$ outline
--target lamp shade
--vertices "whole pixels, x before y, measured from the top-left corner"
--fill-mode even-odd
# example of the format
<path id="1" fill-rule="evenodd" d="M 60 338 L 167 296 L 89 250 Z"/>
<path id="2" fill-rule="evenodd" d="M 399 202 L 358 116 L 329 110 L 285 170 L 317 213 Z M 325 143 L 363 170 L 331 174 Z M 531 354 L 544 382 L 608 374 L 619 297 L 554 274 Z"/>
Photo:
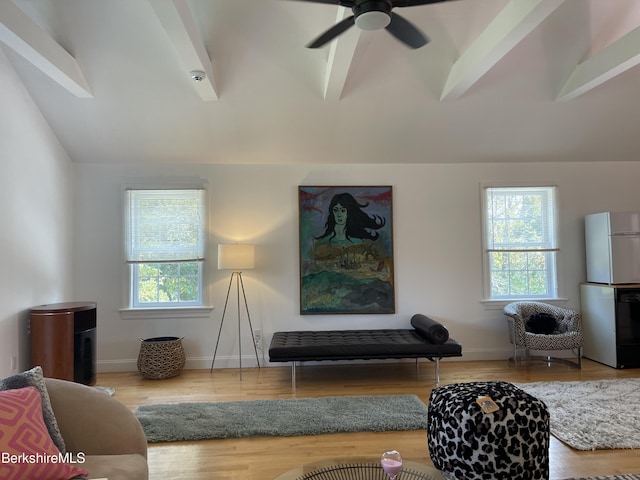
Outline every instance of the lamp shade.
<path id="1" fill-rule="evenodd" d="M 245 244 L 218 244 L 218 269 L 231 269 L 236 271 L 240 271 L 254 268 L 255 252 L 255 245 Z"/>

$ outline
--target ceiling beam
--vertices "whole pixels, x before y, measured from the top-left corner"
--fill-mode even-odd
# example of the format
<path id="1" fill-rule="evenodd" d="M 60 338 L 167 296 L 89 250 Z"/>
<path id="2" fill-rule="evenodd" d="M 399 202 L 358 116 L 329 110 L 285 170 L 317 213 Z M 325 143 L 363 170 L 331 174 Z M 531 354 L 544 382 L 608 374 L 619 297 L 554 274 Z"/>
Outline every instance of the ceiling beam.
<path id="1" fill-rule="evenodd" d="M 557 99 L 566 101 L 573 99 L 626 71 L 640 63 L 640 26 L 605 48 L 601 51 L 578 65 L 561 90 Z"/>
<path id="2" fill-rule="evenodd" d="M 0 0 L 0 40 L 52 79 L 76 96 L 82 98 L 92 98 L 93 95 L 79 65 L 75 59 L 44 30 L 10 0 Z"/>
<path id="3" fill-rule="evenodd" d="M 185 69 L 185 74 L 191 78 L 191 71 L 202 71 L 206 73 L 206 77 L 199 81 L 193 81 L 194 87 L 203 101 L 209 101 L 218 100 L 212 63 L 208 55 L 204 43 L 189 6 L 187 0 L 148 0 L 151 5 L 177 52 Z"/>
<path id="4" fill-rule="evenodd" d="M 477 81 L 536 27 L 562 4 L 565 0 L 511 0 L 474 42 L 460 57 L 453 65 L 441 96 L 441 100 L 454 100 L 459 98 Z"/>
<path id="5" fill-rule="evenodd" d="M 325 72 L 324 95 L 324 100 L 338 100 L 341 98 L 346 81 L 354 56 L 361 30 L 355 26 L 348 34 L 342 35 L 331 42 L 329 54 Z M 344 7 L 339 7 L 336 17 L 336 24 L 352 13 L 351 10 Z"/>

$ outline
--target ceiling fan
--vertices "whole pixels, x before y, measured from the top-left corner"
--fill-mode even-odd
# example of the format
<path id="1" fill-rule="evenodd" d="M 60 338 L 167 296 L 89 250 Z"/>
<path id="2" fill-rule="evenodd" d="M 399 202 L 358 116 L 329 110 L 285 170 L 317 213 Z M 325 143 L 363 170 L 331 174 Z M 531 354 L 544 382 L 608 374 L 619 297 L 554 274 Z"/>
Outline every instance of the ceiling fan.
<path id="1" fill-rule="evenodd" d="M 320 48 L 343 33 L 354 25 L 363 30 L 378 30 L 384 28 L 397 39 L 409 47 L 415 49 L 423 46 L 430 40 L 421 31 L 410 22 L 401 16 L 392 12 L 393 8 L 416 6 L 442 2 L 447 0 L 298 0 L 314 3 L 331 4 L 351 8 L 354 14 L 339 22 L 308 44 L 307 48 Z"/>

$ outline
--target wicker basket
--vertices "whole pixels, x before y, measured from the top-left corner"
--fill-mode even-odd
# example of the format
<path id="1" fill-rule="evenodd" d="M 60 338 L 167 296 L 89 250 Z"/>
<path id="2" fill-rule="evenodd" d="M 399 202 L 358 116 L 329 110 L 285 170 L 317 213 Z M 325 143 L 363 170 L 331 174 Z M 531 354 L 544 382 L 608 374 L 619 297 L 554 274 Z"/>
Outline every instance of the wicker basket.
<path id="1" fill-rule="evenodd" d="M 154 337 L 156 338 L 140 339 L 141 344 L 137 364 L 138 370 L 145 378 L 152 379 L 165 379 L 174 377 L 180 374 L 184 366 L 186 361 L 184 349 L 182 345 L 182 338 L 174 337 Z"/>

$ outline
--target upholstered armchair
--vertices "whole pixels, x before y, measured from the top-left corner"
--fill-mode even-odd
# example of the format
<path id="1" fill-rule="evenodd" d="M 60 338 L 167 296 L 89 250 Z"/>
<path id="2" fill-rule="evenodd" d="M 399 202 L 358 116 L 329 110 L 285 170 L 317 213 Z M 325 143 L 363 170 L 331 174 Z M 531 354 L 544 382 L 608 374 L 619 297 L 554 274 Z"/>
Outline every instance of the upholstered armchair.
<path id="1" fill-rule="evenodd" d="M 563 359 L 553 359 L 566 362 L 581 369 L 582 361 L 583 331 L 580 313 L 575 311 L 540 302 L 530 301 L 511 302 L 502 309 L 507 318 L 510 340 L 514 347 L 514 355 L 513 360 L 516 365 L 522 360 L 518 355 L 518 349 L 525 349 L 525 359 L 540 358 L 531 356 L 529 351 L 551 351 L 570 350 L 574 351 L 578 360 L 574 362 Z M 550 314 L 555 320 L 553 331 L 546 333 L 535 333 L 531 327 L 531 319 L 534 314 Z M 552 358 L 549 354 L 545 358 L 549 363 Z"/>

